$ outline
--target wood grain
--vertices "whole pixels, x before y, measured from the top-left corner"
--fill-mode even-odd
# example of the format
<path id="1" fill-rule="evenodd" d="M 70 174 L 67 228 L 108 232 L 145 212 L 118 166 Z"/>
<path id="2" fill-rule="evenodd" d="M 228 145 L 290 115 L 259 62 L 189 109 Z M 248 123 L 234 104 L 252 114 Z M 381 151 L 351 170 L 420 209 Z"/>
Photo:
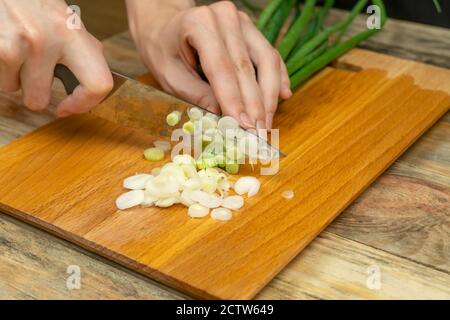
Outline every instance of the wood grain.
<path id="1" fill-rule="evenodd" d="M 364 70 L 356 73 L 343 70 L 327 69 L 282 106 L 274 124 L 281 128 L 281 147 L 290 155 L 282 161 L 280 174 L 263 178 L 262 200 L 250 199 L 244 211 L 239 213 L 230 223 L 221 224 L 208 220 L 195 221 L 187 219 L 184 208 L 177 207 L 172 210 L 139 209 L 124 213 L 116 212 L 112 199 L 121 192 L 119 183 L 126 176 L 138 171 L 149 170 L 149 164 L 140 159 L 143 148 L 149 144 L 148 137 L 86 115 L 58 121 L 4 147 L 0 154 L 0 202 L 3 210 L 139 271 L 153 278 L 198 297 L 209 298 L 248 298 L 253 296 L 365 188 L 450 107 L 450 98 L 446 92 L 426 90 L 414 84 L 424 76 L 438 76 L 440 82 L 450 84 L 450 74 L 428 66 L 408 63 L 395 65 L 401 71 L 390 77 L 392 70 L 382 70 L 390 61 L 390 57 L 355 50 L 344 61 L 361 66 Z M 280 193 L 287 188 L 295 190 L 297 197 L 290 202 L 282 201 Z M 368 56 L 381 62 L 379 70 L 363 68 Z"/>

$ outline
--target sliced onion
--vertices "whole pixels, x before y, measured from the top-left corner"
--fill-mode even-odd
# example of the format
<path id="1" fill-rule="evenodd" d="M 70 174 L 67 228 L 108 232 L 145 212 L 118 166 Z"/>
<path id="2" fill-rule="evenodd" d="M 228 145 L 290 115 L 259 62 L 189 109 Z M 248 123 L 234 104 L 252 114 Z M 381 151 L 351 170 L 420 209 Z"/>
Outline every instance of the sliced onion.
<path id="1" fill-rule="evenodd" d="M 198 190 L 202 188 L 202 183 L 200 179 L 198 178 L 190 178 L 192 179 L 188 179 L 183 186 L 184 190 Z"/>
<path id="2" fill-rule="evenodd" d="M 164 150 L 154 147 L 153 148 L 149 148 L 144 151 L 144 158 L 150 161 L 159 161 L 163 159 L 164 159 L 165 155 L 164 154 Z"/>
<path id="3" fill-rule="evenodd" d="M 197 107 L 192 107 L 194 108 L 189 109 L 187 113 L 188 113 L 188 117 L 189 117 L 191 121 L 195 121 L 200 120 L 203 116 L 203 110 Z"/>
<path id="4" fill-rule="evenodd" d="M 153 142 L 155 147 L 160 149 L 164 151 L 169 151 L 171 149 L 171 145 L 169 141 L 162 140 L 158 140 Z"/>
<path id="5" fill-rule="evenodd" d="M 233 117 L 229 116 L 224 116 L 226 117 L 222 117 L 218 122 L 218 128 L 221 133 L 226 137 L 227 135 L 227 130 L 231 130 L 235 130 L 239 128 L 239 124 L 238 123 Z M 229 135 L 229 131 L 228 132 Z"/>
<path id="6" fill-rule="evenodd" d="M 198 176 L 195 164 L 194 166 L 188 165 L 181 165 L 181 167 L 183 170 L 185 176 L 190 179 L 195 178 L 199 177 Z"/>
<path id="7" fill-rule="evenodd" d="M 196 202 L 192 200 L 191 196 L 192 192 L 191 190 L 185 189 L 181 194 L 179 198 L 180 203 L 186 206 L 186 207 L 190 207 L 192 205 L 196 203 Z"/>
<path id="8" fill-rule="evenodd" d="M 144 201 L 140 204 L 144 207 L 150 207 L 154 205 L 158 200 L 158 198 L 154 196 L 153 196 L 147 192 L 145 192 L 145 194 Z"/>
<path id="9" fill-rule="evenodd" d="M 189 205 L 188 214 L 189 216 L 193 218 L 201 218 L 206 217 L 209 213 L 210 209 L 199 204 L 194 204 L 190 206 Z"/>
<path id="10" fill-rule="evenodd" d="M 176 155 L 173 159 L 173 163 L 174 163 L 181 166 L 182 165 L 188 165 L 195 166 L 195 161 L 193 157 L 187 154 L 184 154 L 180 155 Z"/>
<path id="11" fill-rule="evenodd" d="M 174 126 L 178 124 L 181 119 L 182 113 L 179 111 L 173 111 L 166 117 L 166 121 L 169 126 Z"/>
<path id="12" fill-rule="evenodd" d="M 162 167 L 164 168 L 162 168 L 159 176 L 164 175 L 166 175 L 176 179 L 180 185 L 183 185 L 187 179 L 182 168 L 178 165 L 174 163 L 167 163 L 167 164 Z"/>
<path id="13" fill-rule="evenodd" d="M 176 178 L 168 175 L 159 175 L 149 181 L 146 185 L 146 190 L 150 195 L 155 196 L 159 198 L 164 198 L 171 197 L 177 195 L 180 188 L 180 184 L 178 182 Z"/>
<path id="14" fill-rule="evenodd" d="M 123 182 L 123 187 L 127 189 L 134 190 L 140 190 L 144 189 L 146 184 L 153 176 L 148 174 L 139 174 L 126 178 Z"/>
<path id="15" fill-rule="evenodd" d="M 158 207 L 169 207 L 179 202 L 179 196 L 175 196 L 177 197 L 171 197 L 163 199 L 156 201 L 155 205 Z"/>
<path id="16" fill-rule="evenodd" d="M 134 207 L 140 205 L 144 202 L 145 196 L 144 191 L 142 190 L 134 190 L 123 194 L 116 199 L 116 205 L 118 209 L 123 210 Z"/>
<path id="17" fill-rule="evenodd" d="M 192 191 L 191 195 L 191 199 L 196 202 L 208 208 L 216 208 L 222 205 L 222 198 L 216 195 L 205 192 L 204 191 L 196 190 L 197 191 Z"/>
<path id="18" fill-rule="evenodd" d="M 236 195 L 232 195 L 234 196 L 229 196 L 223 199 L 222 204 L 223 207 L 229 209 L 234 210 L 238 210 L 243 207 L 244 203 L 244 200 L 242 196 Z"/>
<path id="19" fill-rule="evenodd" d="M 151 171 L 151 175 L 156 176 L 158 176 L 160 174 L 161 170 L 161 168 L 159 167 L 155 168 L 154 167 Z"/>
<path id="20" fill-rule="evenodd" d="M 228 221 L 232 219 L 232 213 L 229 209 L 225 208 L 215 208 L 217 209 L 213 209 L 211 213 L 211 217 L 215 220 L 222 221 Z"/>
<path id="21" fill-rule="evenodd" d="M 210 129 L 216 129 L 218 124 L 216 120 L 214 118 L 206 116 L 205 116 L 201 118 L 201 124 L 203 133 L 204 132 Z"/>
<path id="22" fill-rule="evenodd" d="M 282 197 L 288 200 L 293 199 L 295 195 L 294 191 L 292 190 L 287 190 L 282 193 Z"/>
<path id="23" fill-rule="evenodd" d="M 200 178 L 202 184 L 202 188 L 205 192 L 210 193 L 212 193 L 216 191 L 218 186 L 218 182 L 216 177 L 206 176 Z"/>
<path id="24" fill-rule="evenodd" d="M 246 194 L 250 197 L 251 197 L 257 194 L 260 188 L 260 184 L 259 180 L 254 177 L 248 177 L 242 177 L 235 183 L 234 188 L 235 192 L 239 195 L 243 195 Z"/>
<path id="25" fill-rule="evenodd" d="M 213 119 L 217 122 L 220 118 L 218 115 L 210 112 L 206 112 L 205 115 L 205 117 L 209 117 Z"/>

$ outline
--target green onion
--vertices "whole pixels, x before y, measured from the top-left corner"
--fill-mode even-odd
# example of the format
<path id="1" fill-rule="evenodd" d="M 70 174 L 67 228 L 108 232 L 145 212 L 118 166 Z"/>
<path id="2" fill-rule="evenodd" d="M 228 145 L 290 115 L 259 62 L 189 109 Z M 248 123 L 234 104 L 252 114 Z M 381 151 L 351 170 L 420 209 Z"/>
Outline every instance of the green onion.
<path id="1" fill-rule="evenodd" d="M 235 163 L 227 163 L 225 166 L 225 170 L 230 174 L 237 174 L 239 171 L 239 166 L 240 168 L 239 164 Z"/>
<path id="2" fill-rule="evenodd" d="M 303 33 L 305 28 L 308 24 L 314 12 L 316 0 L 306 0 L 304 7 L 300 15 L 296 20 L 283 39 L 278 48 L 279 51 L 283 59 L 287 58 L 289 54 L 295 46 L 299 38 Z"/>
<path id="3" fill-rule="evenodd" d="M 291 84 L 292 88 L 295 88 L 312 75 L 340 56 L 344 54 L 356 46 L 363 41 L 377 33 L 380 30 L 376 29 L 371 30 L 367 30 L 356 35 L 347 40 L 341 44 L 335 46 L 328 51 L 324 53 L 316 59 L 308 64 L 303 68 L 298 71 L 291 76 Z M 373 0 L 374 4 L 379 6 L 381 11 L 381 27 L 385 24 L 387 17 L 383 1 L 381 0 Z"/>
<path id="4" fill-rule="evenodd" d="M 326 29 L 315 37 L 306 43 L 294 56 L 287 61 L 287 67 L 290 75 L 294 70 L 298 70 L 297 65 L 310 53 L 328 39 L 331 35 L 340 30 L 346 27 L 352 23 L 357 14 L 359 14 L 366 4 L 367 4 L 368 0 L 359 0 L 357 4 L 356 4 L 347 18 L 341 22 L 333 26 Z"/>
<path id="5" fill-rule="evenodd" d="M 153 147 L 154 148 L 149 148 L 144 151 L 144 158 L 150 161 L 159 161 L 163 159 L 164 159 L 164 152 L 163 150 L 159 148 Z"/>
<path id="6" fill-rule="evenodd" d="M 291 10 L 295 4 L 296 0 L 286 0 L 280 5 L 274 14 L 272 18 L 268 23 L 264 29 L 263 33 L 269 42 L 273 44 L 276 40 L 285 22 L 289 15 Z"/>
<path id="7" fill-rule="evenodd" d="M 195 128 L 194 123 L 192 121 L 188 121 L 184 123 L 182 129 L 183 127 L 184 132 L 185 132 L 191 135 L 194 134 Z"/>
<path id="8" fill-rule="evenodd" d="M 272 0 L 265 8 L 262 12 L 259 18 L 256 23 L 257 28 L 262 31 L 272 17 L 275 12 L 278 8 L 283 2 L 285 0 Z"/>
<path id="9" fill-rule="evenodd" d="M 246 8 L 253 13 L 257 13 L 261 11 L 262 9 L 262 8 L 258 6 L 251 1 L 247 0 L 240 0 L 239 2 Z"/>
<path id="10" fill-rule="evenodd" d="M 443 12 L 442 11 L 440 4 L 438 0 L 433 0 L 434 6 L 435 4 L 436 9 L 438 12 L 439 13 Z"/>
<path id="11" fill-rule="evenodd" d="M 179 122 L 181 119 L 181 112 L 179 111 L 173 111 L 166 117 L 166 121 L 169 126 L 176 126 Z"/>
<path id="12" fill-rule="evenodd" d="M 330 10 L 334 4 L 335 0 L 325 0 L 324 4 L 320 10 L 319 11 L 317 19 L 318 23 L 318 30 L 320 30 L 322 29 L 326 18 Z"/>
<path id="13" fill-rule="evenodd" d="M 323 44 L 316 49 L 311 53 L 296 66 L 298 68 L 291 73 L 294 73 L 300 69 L 304 66 L 308 64 L 313 61 L 325 52 L 328 48 L 329 44 L 328 42 L 324 42 Z"/>

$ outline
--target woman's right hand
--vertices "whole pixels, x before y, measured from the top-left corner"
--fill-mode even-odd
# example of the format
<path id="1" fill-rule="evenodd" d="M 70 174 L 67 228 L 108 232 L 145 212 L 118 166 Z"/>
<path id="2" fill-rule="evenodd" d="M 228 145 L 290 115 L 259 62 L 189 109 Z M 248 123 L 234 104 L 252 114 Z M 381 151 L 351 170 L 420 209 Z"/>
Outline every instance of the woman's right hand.
<path id="1" fill-rule="evenodd" d="M 52 84 L 54 77 L 54 69 L 57 63 L 63 64 L 69 68 L 79 80 L 80 84 L 71 95 L 67 96 L 57 107 L 57 115 L 62 116 L 86 112 L 96 105 L 111 91 L 113 84 L 112 77 L 104 57 L 101 43 L 90 34 L 86 30 L 82 24 L 77 28 L 69 28 L 67 22 L 72 12 L 63 0 L 0 0 L 0 89 L 9 92 L 14 92 L 22 88 L 24 106 L 32 110 L 41 110 L 47 108 L 50 102 Z"/>

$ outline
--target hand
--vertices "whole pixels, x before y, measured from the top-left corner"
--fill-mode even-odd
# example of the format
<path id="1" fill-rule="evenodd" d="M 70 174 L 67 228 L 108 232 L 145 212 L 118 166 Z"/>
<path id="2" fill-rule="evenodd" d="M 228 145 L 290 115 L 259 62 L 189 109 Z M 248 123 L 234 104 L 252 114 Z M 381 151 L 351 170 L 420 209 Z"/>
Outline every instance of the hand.
<path id="1" fill-rule="evenodd" d="M 101 43 L 88 33 L 82 25 L 80 29 L 71 30 L 66 26 L 66 22 L 69 17 L 67 13 L 68 8 L 63 0 L 0 0 L 0 89 L 5 91 L 12 92 L 22 89 L 24 105 L 32 110 L 41 110 L 48 107 L 50 100 L 54 68 L 57 63 L 64 64 L 73 72 L 80 82 L 79 86 L 57 106 L 57 115 L 62 116 L 78 113 L 86 112 L 101 101 L 112 88 L 112 77 L 103 55 Z"/>
<path id="2" fill-rule="evenodd" d="M 127 4 L 128 8 L 131 32 L 144 62 L 166 91 L 190 102 L 206 108 L 214 112 L 234 116 L 244 127 L 262 129 L 272 127 L 272 119 L 277 107 L 279 97 L 286 99 L 291 96 L 290 83 L 286 68 L 279 54 L 264 37 L 245 13 L 239 11 L 231 1 L 220 1 L 209 6 L 193 7 L 193 2 L 184 0 L 151 1 L 128 0 Z M 208 81 L 203 81 L 197 70 L 198 60 Z"/>

